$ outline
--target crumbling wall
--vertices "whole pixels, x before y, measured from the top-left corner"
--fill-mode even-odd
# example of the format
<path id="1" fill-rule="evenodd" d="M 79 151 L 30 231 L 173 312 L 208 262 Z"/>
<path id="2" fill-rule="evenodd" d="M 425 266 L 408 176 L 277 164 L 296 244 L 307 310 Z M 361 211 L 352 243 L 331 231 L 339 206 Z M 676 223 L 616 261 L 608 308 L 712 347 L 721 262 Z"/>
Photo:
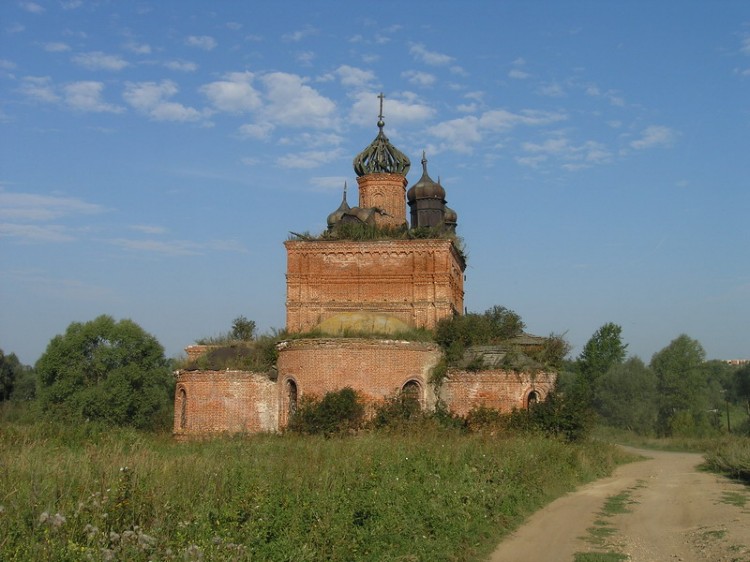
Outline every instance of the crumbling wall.
<path id="1" fill-rule="evenodd" d="M 242 371 L 228 370 L 224 371 L 179 371 L 176 376 L 174 427 L 174 434 L 179 437 L 220 433 L 251 433 L 275 431 L 278 429 L 278 406 L 276 384 L 264 374 Z"/>
<path id="2" fill-rule="evenodd" d="M 440 397 L 452 413 L 465 417 L 474 408 L 483 407 L 495 409 L 505 412 L 527 408 L 530 400 L 544 400 L 554 386 L 557 377 L 556 373 L 542 372 L 533 373 L 499 369 L 472 371 L 450 369 L 443 382 L 440 392 Z"/>

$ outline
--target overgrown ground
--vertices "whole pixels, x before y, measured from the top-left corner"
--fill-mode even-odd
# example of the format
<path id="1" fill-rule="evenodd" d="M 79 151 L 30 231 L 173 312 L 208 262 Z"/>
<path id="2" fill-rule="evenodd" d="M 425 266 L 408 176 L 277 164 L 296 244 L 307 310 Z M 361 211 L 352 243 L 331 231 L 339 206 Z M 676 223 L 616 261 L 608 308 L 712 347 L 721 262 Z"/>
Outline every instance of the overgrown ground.
<path id="1" fill-rule="evenodd" d="M 476 560 L 486 556 L 507 532 L 534 510 L 579 484 L 608 474 L 624 457 L 617 449 L 597 441 L 571 444 L 537 436 L 502 438 L 425 426 L 403 434 L 366 433 L 342 438 L 286 435 L 229 438 L 203 442 L 176 443 L 170 437 L 123 430 L 102 431 L 93 427 L 64 428 L 40 424 L 26 425 L 6 422 L 0 428 L 0 560 L 373 560 Z"/>

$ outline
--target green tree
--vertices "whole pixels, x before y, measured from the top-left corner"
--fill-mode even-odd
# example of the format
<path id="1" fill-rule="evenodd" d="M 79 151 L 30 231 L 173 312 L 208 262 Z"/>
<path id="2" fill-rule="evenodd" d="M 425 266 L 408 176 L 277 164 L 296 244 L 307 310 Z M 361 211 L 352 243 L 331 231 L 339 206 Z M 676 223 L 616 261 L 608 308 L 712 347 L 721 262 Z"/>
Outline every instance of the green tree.
<path id="1" fill-rule="evenodd" d="M 657 429 L 660 434 L 665 435 L 679 434 L 688 435 L 698 434 L 708 426 L 707 405 L 705 400 L 706 378 L 703 368 L 705 352 L 700 343 L 684 334 L 682 334 L 653 356 L 650 365 L 657 378 L 658 408 Z"/>
<path id="2" fill-rule="evenodd" d="M 13 392 L 18 377 L 22 369 L 22 365 L 15 354 L 5 355 L 0 349 L 0 402 L 9 400 Z"/>
<path id="3" fill-rule="evenodd" d="M 65 333 L 52 339 L 36 366 L 38 385 L 38 399 L 42 410 L 53 416 L 73 421 L 90 419 L 116 425 L 125 425 L 140 428 L 156 428 L 168 426 L 174 385 L 162 347 L 156 339 L 131 320 L 116 321 L 110 316 L 103 315 L 90 322 L 70 324 Z"/>
<path id="4" fill-rule="evenodd" d="M 246 317 L 241 315 L 233 320 L 231 335 L 235 340 L 249 341 L 254 339 L 256 327 L 255 321 L 247 319 Z"/>
<path id="5" fill-rule="evenodd" d="M 749 418 L 750 416 L 750 363 L 747 363 L 736 371 L 735 371 L 733 379 L 734 395 L 736 396 L 737 400 L 742 402 L 746 408 Z"/>
<path id="6" fill-rule="evenodd" d="M 464 315 L 456 315 L 439 321 L 435 332 L 435 339 L 445 351 L 449 362 L 454 362 L 460 360 L 466 348 L 475 345 L 483 345 L 500 343 L 522 334 L 525 326 L 518 314 L 502 306 L 494 306 L 481 314 L 477 313 L 468 313 Z"/>
<path id="7" fill-rule="evenodd" d="M 654 372 L 647 367 L 639 357 L 633 357 L 621 364 L 615 364 L 603 375 L 597 380 L 595 388 L 594 405 L 595 409 L 604 423 L 611 426 L 634 431 L 640 434 L 649 434 L 654 431 L 657 417 L 657 396 L 656 392 L 657 382 Z"/>
<path id="8" fill-rule="evenodd" d="M 580 373 L 592 388 L 598 378 L 605 374 L 611 367 L 624 361 L 626 353 L 627 345 L 622 342 L 621 335 L 621 327 L 613 323 L 606 323 L 597 330 L 585 345 L 578 360 Z"/>

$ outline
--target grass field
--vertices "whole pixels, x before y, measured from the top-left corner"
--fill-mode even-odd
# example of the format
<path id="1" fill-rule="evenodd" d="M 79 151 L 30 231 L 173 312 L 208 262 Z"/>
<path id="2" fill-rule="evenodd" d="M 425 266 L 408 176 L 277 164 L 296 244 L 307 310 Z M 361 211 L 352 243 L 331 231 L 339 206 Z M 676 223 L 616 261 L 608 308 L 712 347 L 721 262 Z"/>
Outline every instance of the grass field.
<path id="1" fill-rule="evenodd" d="M 73 428 L 39 424 L 26 425 L 6 422 L 0 426 L 0 560 L 235 560 L 446 561 L 479 560 L 493 549 L 501 537 L 537 508 L 579 484 L 609 473 L 624 457 L 614 448 L 597 441 L 575 444 L 529 435 L 506 438 L 464 433 L 428 425 L 413 427 L 410 432 L 395 434 L 371 433 L 332 439 L 291 435 L 226 438 L 203 442 L 177 443 L 169 436 L 83 426 Z"/>

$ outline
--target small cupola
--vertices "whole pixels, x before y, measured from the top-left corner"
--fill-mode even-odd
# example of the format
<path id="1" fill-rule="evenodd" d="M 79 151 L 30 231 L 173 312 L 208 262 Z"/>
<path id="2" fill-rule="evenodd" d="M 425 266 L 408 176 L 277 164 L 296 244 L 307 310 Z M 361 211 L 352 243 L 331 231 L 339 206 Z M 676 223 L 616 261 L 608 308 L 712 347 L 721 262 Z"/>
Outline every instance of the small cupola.
<path id="1" fill-rule="evenodd" d="M 445 196 L 445 191 L 440 184 L 431 179 L 427 170 L 427 161 L 425 152 L 423 150 L 422 161 L 423 173 L 421 177 L 407 192 L 407 199 L 410 205 L 414 202 L 421 199 L 435 199 L 444 200 Z"/>
<path id="2" fill-rule="evenodd" d="M 347 212 L 351 210 L 351 208 L 347 202 L 347 185 L 345 181 L 344 186 L 343 197 L 342 201 L 340 205 L 335 211 L 328 215 L 327 220 L 328 229 L 331 230 L 339 223 Z"/>

